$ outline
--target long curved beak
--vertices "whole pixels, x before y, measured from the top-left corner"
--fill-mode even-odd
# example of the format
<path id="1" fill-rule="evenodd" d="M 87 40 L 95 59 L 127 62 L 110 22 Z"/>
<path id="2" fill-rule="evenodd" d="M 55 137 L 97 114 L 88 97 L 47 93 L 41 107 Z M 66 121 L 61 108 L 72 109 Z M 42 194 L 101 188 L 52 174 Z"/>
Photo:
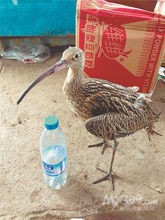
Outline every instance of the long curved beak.
<path id="1" fill-rule="evenodd" d="M 41 81 L 48 76 L 49 76 L 55 72 L 65 68 L 68 66 L 67 62 L 65 60 L 61 60 L 55 64 L 44 72 L 29 85 L 26 89 L 21 95 L 17 102 L 17 105 L 21 102 L 28 92 L 37 84 Z"/>

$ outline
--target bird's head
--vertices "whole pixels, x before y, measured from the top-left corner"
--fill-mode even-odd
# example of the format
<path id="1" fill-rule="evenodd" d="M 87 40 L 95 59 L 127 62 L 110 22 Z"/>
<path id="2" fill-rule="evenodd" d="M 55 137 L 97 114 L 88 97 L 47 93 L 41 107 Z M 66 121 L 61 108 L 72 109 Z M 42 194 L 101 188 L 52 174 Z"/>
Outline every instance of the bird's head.
<path id="1" fill-rule="evenodd" d="M 83 51 L 79 48 L 74 47 L 70 47 L 64 51 L 62 57 L 60 61 L 59 61 L 44 72 L 31 83 L 28 87 L 22 94 L 19 99 L 18 98 L 17 104 L 19 104 L 28 92 L 37 84 L 41 81 L 48 76 L 49 76 L 54 73 L 62 69 L 69 67 L 73 69 L 78 71 L 79 69 L 84 67 L 84 55 Z"/>
<path id="2" fill-rule="evenodd" d="M 62 61 L 67 64 L 67 66 L 71 67 L 69 68 L 77 69 L 77 71 L 80 67 L 84 67 L 84 53 L 80 48 L 74 47 L 70 47 L 64 51 L 62 56 L 61 61 Z"/>

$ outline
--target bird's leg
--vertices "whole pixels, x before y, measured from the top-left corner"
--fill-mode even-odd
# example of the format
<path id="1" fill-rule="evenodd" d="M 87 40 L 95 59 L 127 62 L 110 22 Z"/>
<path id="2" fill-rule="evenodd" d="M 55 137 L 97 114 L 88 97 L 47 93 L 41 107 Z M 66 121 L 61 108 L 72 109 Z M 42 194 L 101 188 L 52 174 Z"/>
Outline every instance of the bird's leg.
<path id="1" fill-rule="evenodd" d="M 104 154 L 105 149 L 110 147 L 108 142 L 104 140 L 103 141 L 103 142 L 96 144 L 87 146 L 90 148 L 94 147 L 103 146 L 103 148 L 101 154 Z"/>
<path id="2" fill-rule="evenodd" d="M 110 168 L 108 174 L 100 179 L 92 183 L 95 184 L 96 184 L 106 180 L 110 180 L 112 184 L 112 189 L 115 190 L 114 183 L 114 177 L 112 169 L 114 160 L 115 154 L 118 144 L 118 143 L 114 137 L 114 142 L 112 146 L 112 151 L 113 149 L 112 154 L 112 156 L 110 164 Z M 99 169 L 98 170 L 100 171 L 104 173 L 105 173 L 105 172 Z"/>

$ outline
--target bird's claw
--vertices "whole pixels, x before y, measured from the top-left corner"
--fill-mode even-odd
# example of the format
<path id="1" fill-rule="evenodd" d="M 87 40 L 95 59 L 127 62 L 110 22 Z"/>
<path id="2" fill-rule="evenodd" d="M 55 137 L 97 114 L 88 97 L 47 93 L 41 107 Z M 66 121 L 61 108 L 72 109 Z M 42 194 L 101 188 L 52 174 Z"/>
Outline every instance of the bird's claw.
<path id="1" fill-rule="evenodd" d="M 107 172 L 106 172 L 103 170 L 99 168 L 96 169 L 99 170 L 99 171 L 104 173 L 105 174 L 106 174 L 105 176 L 93 182 L 93 184 L 97 184 L 104 181 L 109 180 L 110 181 L 112 185 L 112 189 L 115 190 L 114 183 L 114 173 L 112 172 L 107 174 Z"/>
<path id="2" fill-rule="evenodd" d="M 109 143 L 107 141 L 103 141 L 103 142 L 96 144 L 87 146 L 90 148 L 95 147 L 103 146 L 103 148 L 101 153 L 103 156 L 105 149 L 110 147 Z"/>

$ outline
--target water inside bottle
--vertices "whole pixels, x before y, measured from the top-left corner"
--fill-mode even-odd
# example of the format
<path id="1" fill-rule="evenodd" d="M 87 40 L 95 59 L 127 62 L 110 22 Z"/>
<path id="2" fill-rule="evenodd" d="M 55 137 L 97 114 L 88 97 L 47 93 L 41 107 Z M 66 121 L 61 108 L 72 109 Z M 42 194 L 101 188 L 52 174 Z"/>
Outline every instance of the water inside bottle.
<path id="1" fill-rule="evenodd" d="M 63 185 L 66 183 L 67 176 L 66 165 L 66 149 L 63 147 L 58 145 L 54 145 L 54 146 L 47 147 L 42 153 L 43 167 L 44 173 L 44 177 L 47 184 L 49 186 L 54 189 L 58 189 Z"/>

